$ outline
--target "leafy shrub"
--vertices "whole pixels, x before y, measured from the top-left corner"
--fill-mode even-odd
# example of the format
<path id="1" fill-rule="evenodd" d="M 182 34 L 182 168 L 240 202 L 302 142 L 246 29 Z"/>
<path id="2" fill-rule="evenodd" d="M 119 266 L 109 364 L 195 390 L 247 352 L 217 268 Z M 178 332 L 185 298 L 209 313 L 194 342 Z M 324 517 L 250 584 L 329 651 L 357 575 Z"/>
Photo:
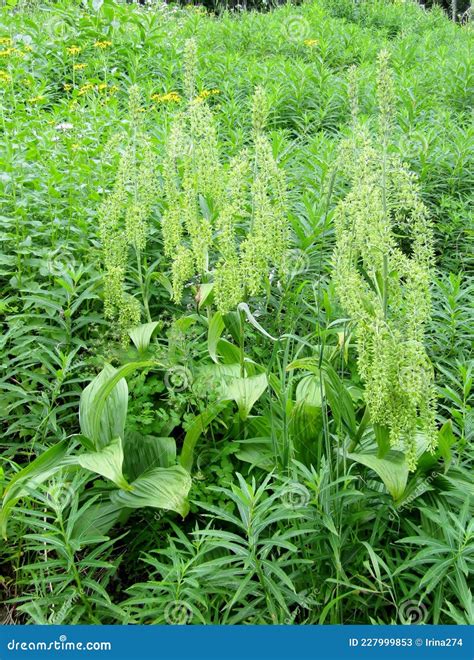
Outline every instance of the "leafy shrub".
<path id="1" fill-rule="evenodd" d="M 472 31 L 449 20 L 441 10 L 423 11 L 416 3 L 315 1 L 259 11 L 206 12 L 203 8 L 105 2 L 101 4 L 22 2 L 3 14 L 0 36 L 0 92 L 5 143 L 0 270 L 2 327 L 0 517 L 8 539 L 0 545 L 1 621 L 23 623 L 472 623 L 472 598 L 466 575 L 472 567 L 472 484 L 473 436 L 471 200 L 472 192 Z M 385 419 L 370 418 L 367 376 L 357 358 L 356 319 L 344 302 L 345 281 L 335 276 L 333 253 L 340 253 L 342 209 L 353 219 L 364 217 L 357 246 L 363 259 L 348 261 L 364 293 L 383 317 L 383 282 L 389 280 L 386 327 L 399 337 L 416 333 L 416 352 L 386 339 L 392 355 L 390 374 L 379 354 L 371 360 L 372 394 L 385 385 L 398 397 L 396 357 L 417 359 L 417 369 L 406 372 L 411 394 L 396 400 L 418 415 L 428 389 L 438 400 L 429 412 L 433 453 L 419 435 L 408 465 L 405 446 L 389 447 Z M 374 217 L 367 218 L 366 200 L 378 209 L 383 188 L 393 203 L 389 216 L 386 259 L 373 249 Z M 204 270 L 194 261 L 179 283 L 173 257 L 201 239 L 209 249 Z M 240 277 L 246 251 L 259 257 L 258 277 Z M 174 210 L 183 222 L 178 239 L 168 240 L 166 225 Z M 354 128 L 352 66 L 358 70 L 358 129 Z M 435 368 L 425 389 L 419 387 L 420 361 Z M 340 145 L 353 143 L 349 170 L 341 166 Z M 389 52 L 391 83 L 380 68 L 380 52 Z M 390 137 L 380 131 L 379 105 L 390 120 Z M 379 188 L 383 161 L 390 163 L 390 182 Z M 176 155 L 174 135 L 195 148 Z M 389 114 L 376 80 L 393 97 Z M 278 244 L 276 225 L 286 228 L 285 243 Z M 426 260 L 413 258 L 421 242 L 426 248 Z M 185 50 L 192 66 L 182 75 Z M 418 222 L 414 238 L 408 220 Z"/>

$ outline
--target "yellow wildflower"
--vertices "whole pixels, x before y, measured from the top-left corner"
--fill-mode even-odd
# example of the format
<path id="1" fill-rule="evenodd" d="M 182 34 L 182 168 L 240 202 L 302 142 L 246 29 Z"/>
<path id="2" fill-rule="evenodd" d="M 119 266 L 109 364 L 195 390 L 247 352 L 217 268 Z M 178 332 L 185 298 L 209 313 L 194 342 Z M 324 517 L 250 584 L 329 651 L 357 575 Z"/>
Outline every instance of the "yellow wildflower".
<path id="1" fill-rule="evenodd" d="M 73 69 L 76 70 L 81 70 L 85 69 L 87 65 L 84 63 L 77 63 L 73 65 Z"/>
<path id="2" fill-rule="evenodd" d="M 44 100 L 46 98 L 42 95 L 38 95 L 38 96 L 31 98 L 30 98 L 28 102 L 31 104 L 35 104 L 40 102 Z"/>
<path id="3" fill-rule="evenodd" d="M 72 88 L 72 84 L 68 83 L 63 83 L 63 87 L 65 91 L 70 91 Z"/>
<path id="4" fill-rule="evenodd" d="M 304 40 L 304 45 L 311 48 L 316 46 L 319 44 L 319 40 L 313 39 L 308 39 Z"/>
<path id="5" fill-rule="evenodd" d="M 106 89 L 107 88 L 107 84 L 106 83 L 102 83 L 98 85 L 97 89 L 100 91 L 102 91 Z"/>
<path id="6" fill-rule="evenodd" d="M 71 149 L 74 151 L 76 151 L 80 149 L 80 145 L 76 143 L 75 143 L 71 145 Z"/>
<path id="7" fill-rule="evenodd" d="M 78 46 L 77 45 L 73 45 L 73 46 L 67 48 L 67 52 L 72 55 L 76 55 L 80 53 L 82 49 Z"/>
<path id="8" fill-rule="evenodd" d="M 79 96 L 81 96 L 92 90 L 94 87 L 95 86 L 91 83 L 87 83 L 83 85 L 82 85 L 78 93 Z"/>
<path id="9" fill-rule="evenodd" d="M 0 71 L 0 83 L 7 83 L 11 81 L 11 75 L 6 72 L 7 71 L 1 70 Z"/>
<path id="10" fill-rule="evenodd" d="M 1 37 L 0 40 L 0 45 L 12 45 L 12 39 L 9 37 Z"/>
<path id="11" fill-rule="evenodd" d="M 177 92 L 174 91 L 163 94 L 152 94 L 151 99 L 157 103 L 177 103 L 181 101 L 181 96 Z"/>
<path id="12" fill-rule="evenodd" d="M 24 44 L 24 46 L 23 47 L 25 52 L 29 52 L 33 51 L 33 50 L 32 46 L 28 44 Z"/>
<path id="13" fill-rule="evenodd" d="M 7 48 L 9 49 L 1 50 L 0 53 L 0 57 L 7 57 L 11 55 L 13 53 L 15 53 L 16 49 L 14 48 Z"/>
<path id="14" fill-rule="evenodd" d="M 197 98 L 199 100 L 203 100 L 211 96 L 215 95 L 220 94 L 220 90 L 216 89 L 211 89 L 213 90 L 202 90 L 199 94 Z"/>
<path id="15" fill-rule="evenodd" d="M 112 94 L 116 93 L 118 90 L 119 89 L 117 85 L 112 85 L 109 89 L 109 93 Z"/>
<path id="16" fill-rule="evenodd" d="M 102 49 L 106 49 L 108 47 L 112 45 L 112 42 L 110 41 L 105 40 L 101 41 L 98 41 L 94 43 L 94 47 Z"/>

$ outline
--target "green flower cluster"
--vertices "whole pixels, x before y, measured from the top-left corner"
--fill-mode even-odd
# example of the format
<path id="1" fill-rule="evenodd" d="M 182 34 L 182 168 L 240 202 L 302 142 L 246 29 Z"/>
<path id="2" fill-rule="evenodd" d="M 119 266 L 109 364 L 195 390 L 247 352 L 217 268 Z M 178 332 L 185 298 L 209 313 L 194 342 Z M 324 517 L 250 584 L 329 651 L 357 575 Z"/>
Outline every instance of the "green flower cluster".
<path id="1" fill-rule="evenodd" d="M 121 337 L 126 337 L 127 329 L 141 322 L 141 303 L 126 291 L 126 280 L 130 249 L 135 252 L 138 265 L 140 270 L 140 255 L 146 247 L 148 222 L 157 193 L 156 180 L 156 164 L 149 138 L 142 130 L 142 110 L 139 89 L 134 85 L 129 92 L 129 109 L 130 131 L 114 136 L 108 147 L 109 152 L 120 148 L 120 156 L 113 189 L 100 206 L 98 216 L 104 268 L 104 297 L 106 318 L 117 320 Z"/>
<path id="2" fill-rule="evenodd" d="M 253 138 L 251 148 L 242 150 L 227 166 L 221 157 L 213 113 L 201 97 L 195 95 L 196 44 L 191 39 L 186 45 L 184 81 L 188 100 L 186 109 L 178 116 L 171 129 L 167 143 L 163 174 L 166 209 L 161 220 L 165 254 L 172 260 L 172 281 L 175 301 L 181 301 L 184 285 L 192 278 L 210 279 L 213 272 L 215 301 L 220 311 L 225 312 L 234 308 L 249 295 L 255 295 L 265 289 L 272 268 L 282 269 L 287 243 L 287 227 L 286 214 L 287 198 L 285 178 L 274 159 L 270 143 L 264 132 L 268 112 L 266 98 L 262 89 L 256 89 L 253 100 Z"/>
<path id="3" fill-rule="evenodd" d="M 399 158 L 388 153 L 394 95 L 387 54 L 383 52 L 379 57 L 378 94 L 379 108 L 379 129 L 375 139 L 357 122 L 357 98 L 352 99 L 354 134 L 341 150 L 340 167 L 351 182 L 350 192 L 337 206 L 335 214 L 336 245 L 333 257 L 335 287 L 343 307 L 355 324 L 359 372 L 365 384 L 365 396 L 372 422 L 388 427 L 391 446 L 405 450 L 411 470 L 416 468 L 416 435 L 423 434 L 431 450 L 436 444 L 434 373 L 424 346 L 425 327 L 431 316 L 430 286 L 433 264 L 433 238 L 431 224 L 414 176 Z M 352 71 L 350 89 L 355 90 Z"/>

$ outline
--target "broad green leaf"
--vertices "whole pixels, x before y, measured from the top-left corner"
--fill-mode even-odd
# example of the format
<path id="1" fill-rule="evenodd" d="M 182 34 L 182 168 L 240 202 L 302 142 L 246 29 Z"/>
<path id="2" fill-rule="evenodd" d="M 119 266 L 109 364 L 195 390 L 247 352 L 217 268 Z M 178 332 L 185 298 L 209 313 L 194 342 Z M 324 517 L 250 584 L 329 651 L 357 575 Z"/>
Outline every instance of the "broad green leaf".
<path id="1" fill-rule="evenodd" d="M 116 484 L 120 488 L 129 489 L 130 487 L 122 472 L 124 456 L 121 437 L 115 438 L 105 447 L 96 451 L 72 456 L 67 459 L 67 463 L 72 464 L 77 464 L 84 468 L 102 476 Z"/>
<path id="2" fill-rule="evenodd" d="M 241 335 L 243 329 L 242 326 L 243 321 L 240 313 L 236 311 L 232 311 L 234 312 L 229 312 L 223 315 L 223 319 L 226 327 L 229 332 L 236 343 L 240 345 Z"/>
<path id="3" fill-rule="evenodd" d="M 218 362 L 217 351 L 217 346 L 225 326 L 222 316 L 221 312 L 216 312 L 213 316 L 209 324 L 208 335 L 208 348 L 209 354 L 212 360 L 217 363 Z"/>
<path id="4" fill-rule="evenodd" d="M 240 349 L 235 345 L 225 339 L 220 339 L 217 346 L 217 353 L 222 357 L 222 361 L 226 364 L 231 364 L 238 363 L 240 359 Z"/>
<path id="5" fill-rule="evenodd" d="M 253 406 L 267 388 L 268 384 L 267 375 L 264 373 L 255 376 L 244 378 L 236 378 L 230 383 L 224 386 L 222 394 L 223 398 L 235 401 L 238 407 L 241 419 L 246 420 Z"/>
<path id="6" fill-rule="evenodd" d="M 109 395 L 103 402 L 101 414 L 97 417 L 97 411 L 100 406 L 101 394 L 109 381 L 118 371 L 114 368 L 107 364 L 82 392 L 80 400 L 79 413 L 79 421 L 82 434 L 91 440 L 97 449 L 108 445 L 114 437 L 123 437 L 124 434 L 128 403 L 128 387 L 125 379 L 121 378 L 112 389 Z"/>
<path id="7" fill-rule="evenodd" d="M 173 289 L 172 284 L 168 277 L 161 273 L 155 273 L 157 272 L 153 273 L 152 278 L 160 283 L 167 292 L 168 293 L 170 298 L 172 298 L 173 294 Z"/>
<path id="8" fill-rule="evenodd" d="M 213 299 L 213 295 L 214 283 L 202 283 L 199 288 L 197 300 L 198 300 L 198 306 L 200 310 L 203 307 L 212 303 Z"/>
<path id="9" fill-rule="evenodd" d="M 185 333 L 196 323 L 200 316 L 194 315 L 188 315 L 183 317 L 176 319 L 173 324 L 173 329 L 180 332 Z"/>
<path id="10" fill-rule="evenodd" d="M 322 407 L 318 405 L 314 405 L 307 400 L 301 399 L 294 405 L 289 418 L 289 428 L 295 452 L 295 458 L 306 466 L 313 465 L 317 465 L 318 449 L 319 443 L 322 442 L 323 414 Z"/>
<path id="11" fill-rule="evenodd" d="M 116 370 L 111 365 L 106 365 L 100 373 L 85 389 L 82 393 L 80 401 L 79 417 L 81 432 L 93 441 L 96 448 L 105 447 L 114 437 L 123 437 L 127 411 L 128 389 L 125 377 L 137 369 L 142 368 L 157 366 L 157 361 L 141 361 L 127 364 Z"/>
<path id="12" fill-rule="evenodd" d="M 128 333 L 133 343 L 139 352 L 143 352 L 147 350 L 149 346 L 152 337 L 159 324 L 158 322 L 149 322 L 151 323 L 146 323 L 129 330 Z"/>
<path id="13" fill-rule="evenodd" d="M 375 454 L 348 453 L 348 457 L 352 460 L 364 465 L 375 471 L 380 478 L 395 501 L 399 500 L 403 496 L 407 483 L 409 471 L 405 456 L 402 452 L 392 450 L 386 454 L 384 458 L 380 458 Z"/>
<path id="14" fill-rule="evenodd" d="M 151 507 L 174 511 L 185 517 L 189 510 L 187 498 L 192 483 L 190 475 L 183 467 L 177 465 L 169 468 L 154 468 L 143 474 L 131 484 L 131 490 L 114 493 L 111 497 L 113 502 L 127 508 L 134 508 Z"/>
<path id="15" fill-rule="evenodd" d="M 242 448 L 235 454 L 238 459 L 269 472 L 275 468 L 275 460 L 271 442 L 270 440 L 264 440 L 260 441 L 256 440 L 253 442 L 240 443 Z"/>
<path id="16" fill-rule="evenodd" d="M 407 504 L 411 506 L 414 501 L 425 493 L 433 489 L 432 483 L 436 477 L 436 472 L 428 475 L 425 473 L 415 475 L 408 483 L 405 489 L 402 497 L 398 499 L 395 505 L 397 509 L 403 509 Z"/>
<path id="17" fill-rule="evenodd" d="M 309 405 L 320 407 L 322 405 L 321 386 L 320 378 L 314 375 L 309 375 L 303 377 L 298 384 L 296 390 L 296 402 L 304 402 Z"/>
<path id="18" fill-rule="evenodd" d="M 319 357 L 308 357 L 295 360 L 289 364 L 286 368 L 287 371 L 293 371 L 291 370 L 301 369 L 312 372 L 317 376 L 320 374 L 320 369 L 319 367 L 320 361 Z"/>
<path id="19" fill-rule="evenodd" d="M 108 501 L 104 501 L 97 504 L 93 504 L 82 513 L 76 521 L 73 528 L 72 535 L 75 540 L 80 543 L 86 543 L 89 539 L 106 535 L 113 526 L 120 520 L 126 517 L 130 510 L 125 509 L 120 505 Z"/>
<path id="20" fill-rule="evenodd" d="M 225 385 L 230 383 L 236 378 L 240 377 L 240 373 L 241 369 L 240 364 L 236 363 L 226 364 L 205 364 L 200 370 L 200 375 L 206 379 L 213 379 L 217 386 L 225 387 Z"/>
<path id="21" fill-rule="evenodd" d="M 134 480 L 151 468 L 158 467 L 169 467 L 176 463 L 176 442 L 174 438 L 168 437 L 157 437 L 149 435 L 144 436 L 136 431 L 131 433 L 127 433 L 124 442 L 124 471 L 130 479 Z"/>

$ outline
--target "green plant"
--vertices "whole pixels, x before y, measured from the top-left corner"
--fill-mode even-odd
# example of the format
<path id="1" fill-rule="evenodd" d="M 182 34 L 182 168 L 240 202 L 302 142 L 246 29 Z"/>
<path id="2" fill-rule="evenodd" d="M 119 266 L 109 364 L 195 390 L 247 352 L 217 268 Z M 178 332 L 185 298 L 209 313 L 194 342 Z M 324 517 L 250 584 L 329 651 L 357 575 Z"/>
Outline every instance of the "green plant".
<path id="1" fill-rule="evenodd" d="M 428 447 L 433 450 L 436 444 L 435 403 L 432 369 L 424 345 L 425 328 L 431 315 L 430 286 L 433 261 L 432 232 L 426 209 L 420 199 L 419 191 L 412 175 L 397 158 L 389 156 L 388 151 L 393 112 L 393 85 L 388 68 L 388 54 L 383 51 L 379 57 L 378 89 L 379 111 L 379 127 L 375 144 L 361 127 L 352 150 L 342 155 L 341 166 L 351 178 L 352 187 L 345 199 L 339 203 L 335 216 L 336 244 L 333 261 L 336 290 L 343 307 L 354 321 L 358 355 L 358 367 L 365 386 L 365 397 L 371 422 L 388 430 L 390 446 L 397 448 L 401 445 L 408 456 L 410 470 L 416 469 L 416 434 L 419 429 L 425 436 Z M 353 121 L 358 121 L 356 107 Z"/>
<path id="2" fill-rule="evenodd" d="M 237 481 L 229 489 L 215 488 L 236 506 L 235 514 L 221 507 L 202 503 L 200 507 L 203 516 L 211 518 L 207 526 L 193 530 L 191 539 L 173 525 L 174 537 L 170 535 L 167 548 L 143 558 L 151 567 L 156 582 L 133 585 L 129 590 L 130 598 L 122 605 L 132 622 L 180 624 L 185 623 L 285 623 L 291 618 L 290 607 L 297 604 L 298 598 L 292 579 L 307 562 L 297 556 L 296 540 L 311 531 L 303 525 L 295 526 L 295 521 L 304 521 L 304 513 L 282 505 L 288 489 L 287 484 L 278 484 L 268 475 L 257 488 L 255 480 L 247 482 L 237 473 Z M 146 613 L 142 608 L 143 602 L 147 603 Z"/>
<path id="3" fill-rule="evenodd" d="M 0 246 L 0 351 L 1 363 L 0 518 L 9 535 L 0 546 L 0 621 L 10 624 L 258 623 L 313 624 L 472 623 L 472 600 L 466 571 L 472 570 L 472 471 L 473 459 L 472 368 L 472 29 L 452 22 L 438 6 L 426 12 L 415 2 L 322 0 L 272 7 L 272 11 L 205 12 L 201 7 L 58 0 L 20 3 L 2 15 L 0 34 L 0 122 L 4 138 Z M 380 404 L 417 420 L 415 428 L 402 428 L 413 442 L 392 447 Z M 370 354 L 365 375 L 358 354 L 364 322 L 371 350 L 382 327 L 382 353 Z M 333 255 L 345 256 L 351 278 L 335 278 Z M 426 426 L 436 433 L 436 450 L 427 452 Z M 380 66 L 379 53 L 389 52 L 391 70 Z M 436 392 L 436 409 L 424 396 Z M 341 235 L 351 249 L 340 251 Z"/>
<path id="4" fill-rule="evenodd" d="M 10 599 L 9 603 L 15 606 L 24 621 L 37 624 L 61 625 L 81 622 L 96 623 L 114 619 L 117 613 L 107 592 L 121 558 L 112 556 L 115 539 L 108 539 L 91 525 L 82 524 L 94 505 L 94 496 L 85 502 L 81 501 L 81 495 L 88 479 L 83 473 L 74 475 L 69 481 L 64 470 L 41 485 L 32 485 L 28 490 L 28 507 L 15 509 L 12 526 L 24 530 L 21 542 L 21 562 L 17 568 L 17 583 L 22 595 Z"/>
<path id="5" fill-rule="evenodd" d="M 164 166 L 166 209 L 162 221 L 165 254 L 173 260 L 173 295 L 176 302 L 181 301 L 184 284 L 197 275 L 203 284 L 208 284 L 209 273 L 213 273 L 215 299 L 220 312 L 229 312 L 248 297 L 264 292 L 271 265 L 281 270 L 286 246 L 287 232 L 285 217 L 286 203 L 286 188 L 283 172 L 278 168 L 271 152 L 271 146 L 263 132 L 268 114 L 267 103 L 262 89 L 257 89 L 253 99 L 253 154 L 242 150 L 226 168 L 221 161 L 216 130 L 211 111 L 200 97 L 196 97 L 195 73 L 196 63 L 196 43 L 189 40 L 186 45 L 185 66 L 185 85 L 188 107 L 171 129 Z"/>
<path id="6" fill-rule="evenodd" d="M 100 233 L 105 272 L 104 277 L 105 284 L 104 291 L 105 316 L 112 319 L 117 317 L 122 341 L 128 341 L 128 328 L 138 325 L 141 319 L 141 308 L 137 299 L 125 291 L 125 283 L 129 249 L 134 251 L 137 265 L 138 281 L 143 305 L 148 322 L 152 321 L 148 305 L 148 294 L 143 274 L 142 255 L 146 245 L 148 229 L 147 225 L 157 193 L 155 156 L 149 138 L 143 130 L 141 112 L 143 110 L 140 92 L 137 86 L 131 86 L 129 94 L 130 135 L 117 134 L 108 145 L 108 151 L 124 142 L 118 166 L 113 191 L 103 202 L 98 212 Z"/>

